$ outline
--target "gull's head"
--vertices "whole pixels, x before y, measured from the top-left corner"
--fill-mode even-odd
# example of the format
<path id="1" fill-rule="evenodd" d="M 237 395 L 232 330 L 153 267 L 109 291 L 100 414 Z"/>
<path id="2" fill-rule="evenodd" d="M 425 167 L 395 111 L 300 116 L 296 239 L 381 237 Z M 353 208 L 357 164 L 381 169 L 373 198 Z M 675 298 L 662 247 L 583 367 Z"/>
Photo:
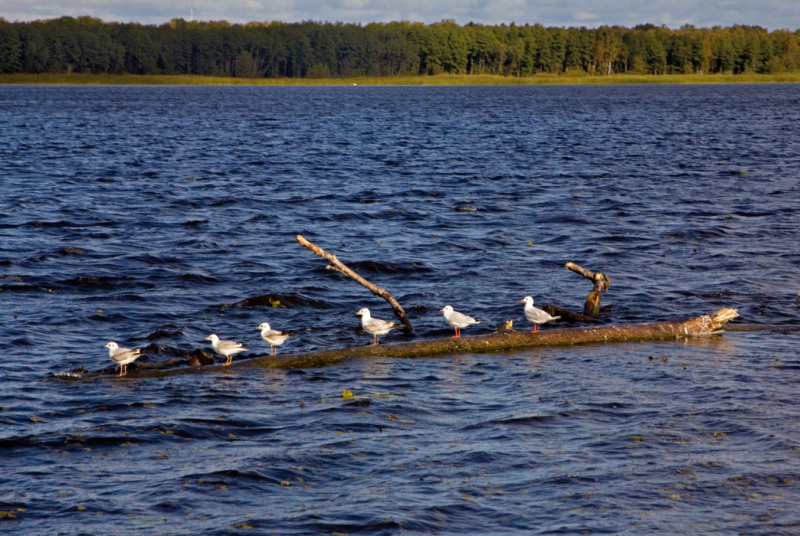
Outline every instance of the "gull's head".
<path id="1" fill-rule="evenodd" d="M 361 308 L 356 314 L 356 316 L 364 316 L 368 317 L 370 316 L 370 312 L 368 308 Z"/>
<path id="2" fill-rule="evenodd" d="M 263 322 L 256 328 L 262 331 L 271 329 L 270 328 L 270 326 L 267 322 Z"/>
<path id="3" fill-rule="evenodd" d="M 218 336 L 216 334 L 212 334 L 208 336 L 203 340 L 205 340 L 215 342 L 219 340 Z"/>
<path id="4" fill-rule="evenodd" d="M 105 348 L 109 348 L 107 349 L 113 350 L 118 348 L 118 344 L 117 343 L 112 341 L 103 346 Z"/>
<path id="5" fill-rule="evenodd" d="M 520 300 L 520 302 L 523 302 L 529 305 L 533 305 L 534 301 L 534 300 L 531 296 L 527 296 Z"/>
<path id="6" fill-rule="evenodd" d="M 439 311 L 447 314 L 448 314 L 454 311 L 453 310 L 452 306 L 448 305 Z"/>

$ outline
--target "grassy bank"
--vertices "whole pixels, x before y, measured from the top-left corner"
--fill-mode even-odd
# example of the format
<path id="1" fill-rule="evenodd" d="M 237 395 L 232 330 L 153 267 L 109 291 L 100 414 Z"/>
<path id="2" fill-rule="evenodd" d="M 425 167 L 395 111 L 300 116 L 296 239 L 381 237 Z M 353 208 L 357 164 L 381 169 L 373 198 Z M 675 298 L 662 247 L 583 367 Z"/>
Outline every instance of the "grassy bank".
<path id="1" fill-rule="evenodd" d="M 333 78 L 262 78 L 256 79 L 184 75 L 103 75 L 81 74 L 0 74 L 0 84 L 98 85 L 262 85 L 266 86 L 319 85 L 471 85 L 571 85 L 624 84 L 715 84 L 738 83 L 800 83 L 800 72 L 784 74 L 704 75 L 625 75 L 599 76 L 577 75 L 563 76 L 543 74 L 524 78 L 509 77 L 494 75 L 455 75 Z"/>

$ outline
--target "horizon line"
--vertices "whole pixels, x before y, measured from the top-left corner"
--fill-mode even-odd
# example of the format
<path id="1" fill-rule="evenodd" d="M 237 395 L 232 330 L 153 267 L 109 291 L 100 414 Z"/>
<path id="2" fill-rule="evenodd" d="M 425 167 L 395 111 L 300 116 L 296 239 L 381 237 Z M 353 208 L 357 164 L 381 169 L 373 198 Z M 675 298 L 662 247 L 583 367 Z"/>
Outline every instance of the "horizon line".
<path id="1" fill-rule="evenodd" d="M 24 20 L 9 21 L 0 14 L 0 20 L 12 24 L 22 24 L 57 21 L 65 18 L 77 20 L 86 18 L 99 21 L 105 24 L 136 24 L 144 26 L 162 26 L 177 21 L 195 25 L 218 23 L 224 23 L 234 26 L 261 25 L 265 26 L 277 24 L 290 25 L 308 23 L 338 25 L 354 25 L 365 26 L 373 24 L 383 24 L 404 23 L 428 26 L 449 23 L 462 27 L 473 25 L 481 26 L 516 27 L 534 26 L 539 25 L 547 28 L 578 29 L 595 30 L 602 27 L 621 28 L 633 30 L 641 26 L 672 30 L 679 30 L 687 27 L 699 30 L 727 29 L 737 27 L 760 28 L 770 33 L 776 31 L 788 31 L 794 33 L 800 32 L 800 28 L 794 29 L 786 27 L 772 29 L 756 24 L 735 23 L 727 25 L 697 26 L 693 24 L 686 23 L 679 26 L 660 25 L 649 22 L 641 22 L 629 27 L 618 24 L 600 24 L 596 26 L 585 26 L 549 25 L 539 22 L 518 23 L 515 21 L 492 24 L 473 21 L 460 24 L 453 19 L 444 18 L 439 21 L 430 23 L 405 19 L 386 21 L 372 21 L 368 22 L 354 21 L 333 21 L 306 19 L 298 21 L 285 21 L 281 20 L 263 21 L 231 22 L 225 19 L 210 20 L 188 20 L 183 17 L 176 17 L 160 23 L 144 23 L 137 21 L 121 21 L 107 20 L 89 15 L 63 15 L 58 17 Z"/>

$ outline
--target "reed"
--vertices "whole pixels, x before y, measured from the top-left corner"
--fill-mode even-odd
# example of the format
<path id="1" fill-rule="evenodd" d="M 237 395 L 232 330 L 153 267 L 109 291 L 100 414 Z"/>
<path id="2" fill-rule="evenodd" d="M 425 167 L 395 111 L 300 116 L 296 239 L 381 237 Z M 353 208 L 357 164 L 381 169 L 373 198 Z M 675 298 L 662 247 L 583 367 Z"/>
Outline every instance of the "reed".
<path id="1" fill-rule="evenodd" d="M 721 84 L 766 83 L 800 83 L 800 72 L 783 74 L 669 75 L 648 75 L 620 74 L 608 76 L 538 74 L 533 76 L 520 78 L 495 75 L 456 75 L 376 77 L 328 78 L 241 78 L 187 75 L 37 74 L 0 74 L 0 84 L 6 85 L 21 84 L 64 85 L 152 85 L 201 86 L 205 85 L 272 86 L 333 86 L 358 85 L 381 86 L 428 86 L 537 85 L 606 85 L 629 84 Z"/>

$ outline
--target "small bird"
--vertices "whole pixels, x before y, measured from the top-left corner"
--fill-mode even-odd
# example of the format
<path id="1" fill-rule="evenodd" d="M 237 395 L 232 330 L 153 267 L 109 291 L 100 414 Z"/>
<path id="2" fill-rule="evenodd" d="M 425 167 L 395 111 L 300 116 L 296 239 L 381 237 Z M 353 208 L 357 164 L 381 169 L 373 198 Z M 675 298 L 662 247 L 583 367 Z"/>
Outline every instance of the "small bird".
<path id="1" fill-rule="evenodd" d="M 356 313 L 356 316 L 361 316 L 361 323 L 363 330 L 374 335 L 374 340 L 373 345 L 380 345 L 379 336 L 387 334 L 389 331 L 403 326 L 400 324 L 371 317 L 370 312 L 368 308 L 363 308 Z"/>
<path id="2" fill-rule="evenodd" d="M 120 366 L 120 372 L 117 377 L 121 377 L 127 375 L 127 365 L 133 362 L 141 355 L 141 349 L 134 349 L 120 348 L 117 343 L 112 341 L 103 346 L 104 348 L 108 348 L 110 357 L 114 362 Z"/>
<path id="3" fill-rule="evenodd" d="M 525 303 L 524 312 L 526 319 L 530 321 L 534 324 L 534 329 L 530 330 L 533 332 L 540 332 L 539 325 L 562 318 L 559 316 L 552 316 L 544 310 L 534 307 L 534 300 L 530 295 L 525 297 L 519 301 Z"/>
<path id="4" fill-rule="evenodd" d="M 481 319 L 476 319 L 462 313 L 453 310 L 452 306 L 448 305 L 439 311 L 444 313 L 444 317 L 447 323 L 455 329 L 455 334 L 452 338 L 460 338 L 461 334 L 461 329 L 470 325 L 481 323 Z"/>
<path id="5" fill-rule="evenodd" d="M 215 352 L 226 357 L 228 361 L 222 366 L 229 366 L 232 362 L 232 356 L 237 353 L 247 351 L 247 349 L 243 347 L 242 343 L 231 341 L 221 341 L 216 334 L 212 334 L 204 339 L 210 341 Z"/>
<path id="6" fill-rule="evenodd" d="M 264 322 L 258 326 L 257 329 L 261 330 L 261 337 L 270 347 L 270 355 L 277 355 L 277 347 L 283 344 L 292 334 L 283 332 L 276 330 L 272 330 L 267 322 Z"/>

